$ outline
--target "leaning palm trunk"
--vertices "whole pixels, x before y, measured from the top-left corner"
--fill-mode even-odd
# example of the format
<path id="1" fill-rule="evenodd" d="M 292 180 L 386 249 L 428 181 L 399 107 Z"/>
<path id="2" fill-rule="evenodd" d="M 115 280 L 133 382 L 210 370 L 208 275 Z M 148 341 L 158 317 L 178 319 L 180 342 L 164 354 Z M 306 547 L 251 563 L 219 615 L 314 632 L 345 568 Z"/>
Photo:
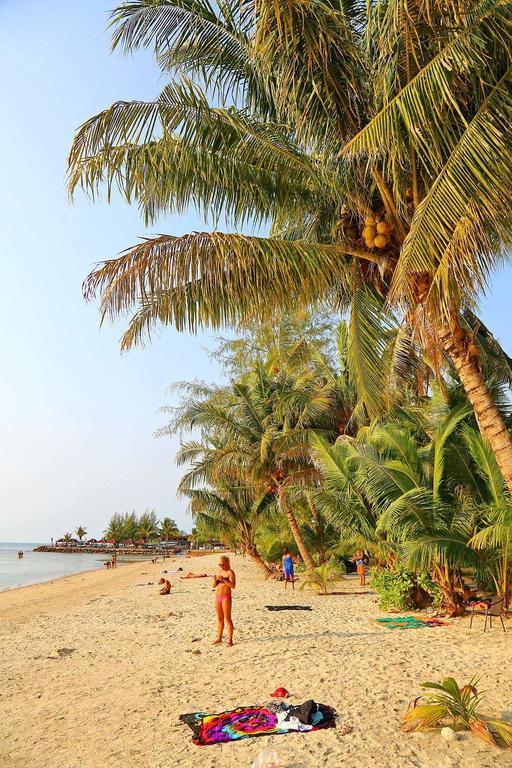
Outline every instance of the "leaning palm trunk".
<path id="1" fill-rule="evenodd" d="M 279 503 L 281 510 L 285 513 L 289 523 L 290 529 L 298 548 L 300 554 L 307 569 L 310 570 L 316 567 L 314 560 L 308 550 L 303 538 L 295 516 L 285 497 L 285 493 L 281 491 L 279 495 Z"/>
<path id="2" fill-rule="evenodd" d="M 471 346 L 465 333 L 458 326 L 454 329 L 447 329 L 441 336 L 443 346 L 454 366 L 468 398 L 473 408 L 480 432 L 487 441 L 494 454 L 508 489 L 512 494 L 512 440 L 502 417 L 487 387 L 479 367 L 478 358 L 471 353 Z"/>
<path id="3" fill-rule="evenodd" d="M 245 546 L 247 553 L 254 562 L 266 579 L 271 578 L 272 574 L 271 570 L 263 560 L 260 555 L 256 546 L 253 542 L 248 542 Z"/>

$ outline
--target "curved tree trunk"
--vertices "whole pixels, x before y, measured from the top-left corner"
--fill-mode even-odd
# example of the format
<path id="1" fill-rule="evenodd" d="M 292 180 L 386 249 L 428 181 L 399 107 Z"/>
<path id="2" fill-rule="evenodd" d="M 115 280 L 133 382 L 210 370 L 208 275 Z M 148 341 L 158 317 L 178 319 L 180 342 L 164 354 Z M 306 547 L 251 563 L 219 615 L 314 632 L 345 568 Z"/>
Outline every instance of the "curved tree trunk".
<path id="1" fill-rule="evenodd" d="M 279 494 L 279 504 L 282 511 L 286 514 L 292 534 L 299 550 L 299 552 L 305 565 L 308 570 L 315 568 L 315 563 L 306 546 L 296 519 L 291 507 L 288 503 L 282 490 Z"/>
<path id="2" fill-rule="evenodd" d="M 265 562 L 264 562 L 259 553 L 255 544 L 253 543 L 247 543 L 246 550 L 251 559 L 253 560 L 258 568 L 264 576 L 266 580 L 267 579 L 272 577 L 272 572 Z"/>
<path id="3" fill-rule="evenodd" d="M 495 456 L 509 491 L 512 492 L 512 440 L 501 415 L 493 400 L 480 370 L 477 357 L 471 354 L 467 336 L 458 325 L 454 328 L 445 329 L 441 336 L 443 346 L 454 366 L 468 398 L 473 408 L 480 432 L 484 436 Z"/>

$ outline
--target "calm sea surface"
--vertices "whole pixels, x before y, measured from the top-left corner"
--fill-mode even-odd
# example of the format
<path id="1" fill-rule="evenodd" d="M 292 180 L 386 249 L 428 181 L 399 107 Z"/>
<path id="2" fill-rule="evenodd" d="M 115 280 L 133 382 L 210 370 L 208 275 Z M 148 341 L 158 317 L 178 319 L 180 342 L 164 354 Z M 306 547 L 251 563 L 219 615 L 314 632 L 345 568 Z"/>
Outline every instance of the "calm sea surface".
<path id="1" fill-rule="evenodd" d="M 102 567 L 104 556 L 96 554 L 37 553 L 32 551 L 39 544 L 35 543 L 8 543 L 0 542 L 0 591 L 41 582 L 80 572 Z M 23 559 L 17 559 L 17 553 L 21 549 L 24 553 Z"/>

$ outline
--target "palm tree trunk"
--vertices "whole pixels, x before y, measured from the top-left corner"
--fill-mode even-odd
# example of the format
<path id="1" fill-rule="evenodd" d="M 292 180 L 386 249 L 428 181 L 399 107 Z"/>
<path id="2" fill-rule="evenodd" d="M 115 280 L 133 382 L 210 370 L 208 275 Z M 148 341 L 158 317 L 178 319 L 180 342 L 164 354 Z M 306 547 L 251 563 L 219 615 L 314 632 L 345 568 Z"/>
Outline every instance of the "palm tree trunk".
<path id="1" fill-rule="evenodd" d="M 270 578 L 272 576 L 272 572 L 265 562 L 264 562 L 259 553 L 255 544 L 250 542 L 246 547 L 247 552 L 252 560 L 253 560 L 266 579 Z"/>
<path id="2" fill-rule="evenodd" d="M 279 492 L 279 504 L 282 511 L 286 514 L 292 534 L 299 550 L 299 552 L 305 565 L 308 570 L 315 568 L 315 563 L 306 546 L 296 519 L 290 505 L 287 503 L 284 492 Z"/>
<path id="3" fill-rule="evenodd" d="M 440 337 L 445 351 L 453 363 L 468 398 L 473 408 L 480 432 L 487 441 L 495 457 L 509 491 L 512 492 L 512 440 L 502 417 L 493 400 L 480 370 L 477 357 L 469 354 L 467 339 L 459 327 L 446 329 Z"/>

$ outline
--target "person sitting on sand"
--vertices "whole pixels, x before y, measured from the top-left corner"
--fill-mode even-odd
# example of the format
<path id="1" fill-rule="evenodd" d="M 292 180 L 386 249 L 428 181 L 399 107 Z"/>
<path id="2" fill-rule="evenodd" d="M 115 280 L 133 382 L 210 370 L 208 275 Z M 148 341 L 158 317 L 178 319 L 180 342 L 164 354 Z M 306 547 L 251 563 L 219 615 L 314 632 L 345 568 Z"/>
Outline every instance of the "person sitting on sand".
<path id="1" fill-rule="evenodd" d="M 110 560 L 108 561 L 107 561 L 103 564 L 105 565 L 107 569 L 111 569 L 111 566 L 112 564 Z"/>
<path id="2" fill-rule="evenodd" d="M 160 595 L 166 595 L 170 594 L 171 587 L 171 583 L 166 579 L 162 577 L 162 578 L 159 579 L 158 584 L 163 585 L 159 592 Z"/>
<path id="3" fill-rule="evenodd" d="M 234 571 L 231 569 L 229 557 L 225 556 L 221 556 L 219 563 L 220 572 L 213 579 L 213 586 L 216 591 L 215 596 L 215 602 L 218 626 L 217 637 L 213 644 L 217 645 L 222 643 L 223 633 L 225 624 L 227 625 L 228 645 L 229 647 L 233 646 L 233 624 L 231 615 L 232 601 L 232 591 L 236 585 L 236 579 Z"/>
<path id="4" fill-rule="evenodd" d="M 285 547 L 282 558 L 282 566 L 284 578 L 285 586 L 285 590 L 289 581 L 292 585 L 292 589 L 294 590 L 294 583 L 295 579 L 294 574 L 294 565 L 293 558 L 289 551 L 288 547 Z"/>
<path id="5" fill-rule="evenodd" d="M 208 577 L 208 574 L 204 573 L 200 574 L 194 574 L 193 572 L 189 572 L 185 575 L 180 577 L 180 579 L 187 579 L 204 578 Z"/>

